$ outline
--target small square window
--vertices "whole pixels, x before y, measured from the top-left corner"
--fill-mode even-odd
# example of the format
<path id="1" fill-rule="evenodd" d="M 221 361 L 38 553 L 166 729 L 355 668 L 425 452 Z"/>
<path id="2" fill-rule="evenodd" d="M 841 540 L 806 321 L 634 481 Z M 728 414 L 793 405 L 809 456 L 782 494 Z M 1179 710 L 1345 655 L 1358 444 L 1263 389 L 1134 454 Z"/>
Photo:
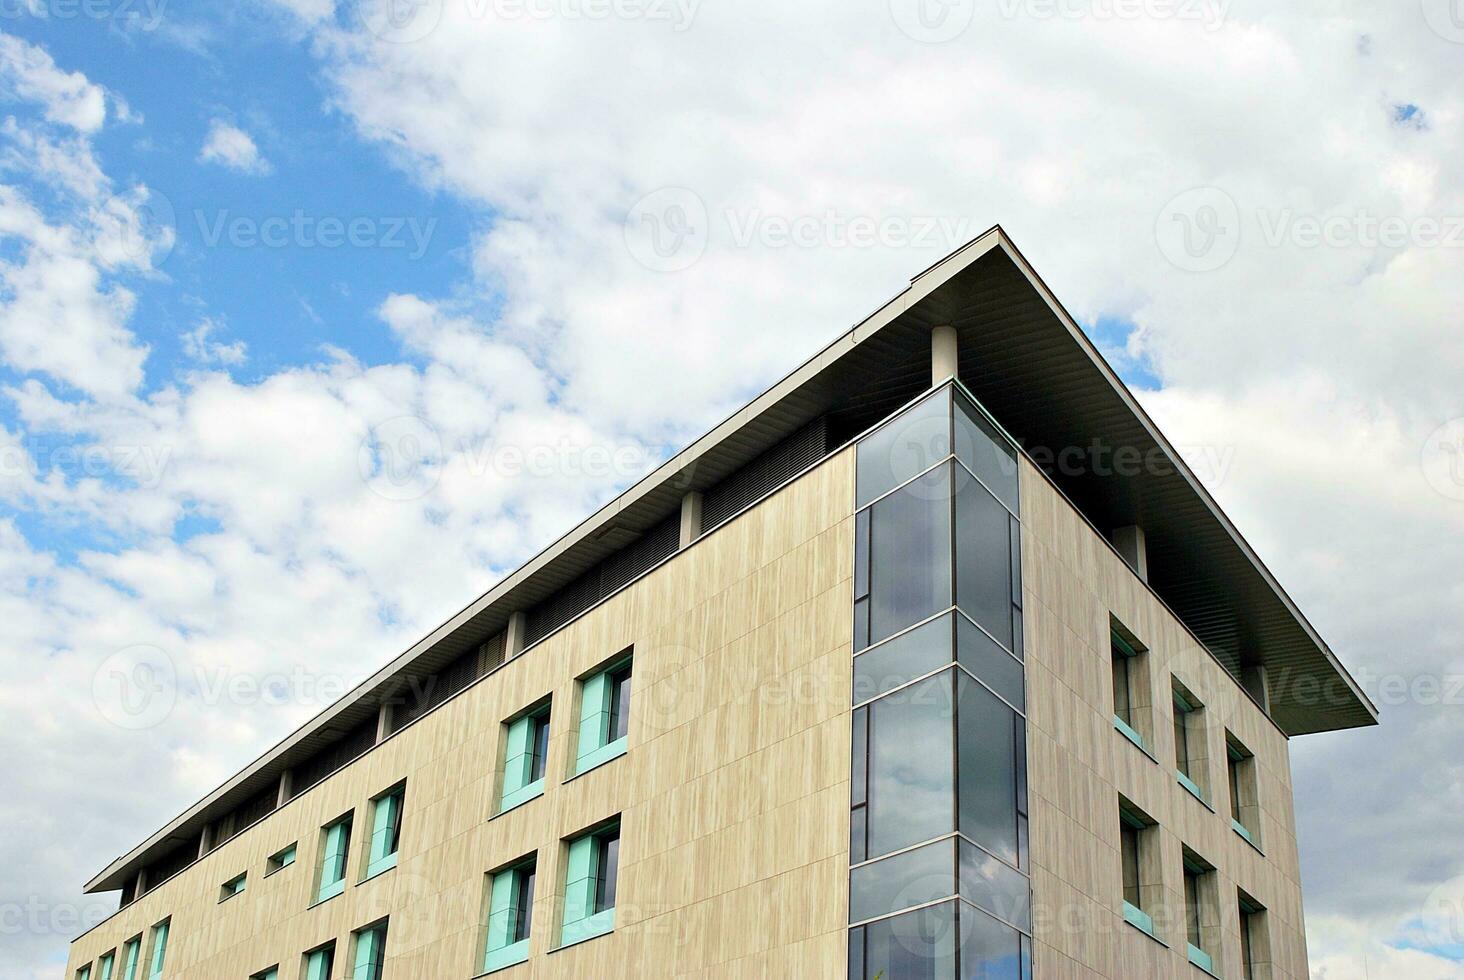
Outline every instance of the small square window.
<path id="1" fill-rule="evenodd" d="M 266 869 L 266 876 L 281 870 L 295 863 L 297 852 L 297 844 L 293 843 L 268 858 Z"/>
<path id="2" fill-rule="evenodd" d="M 247 875 L 241 873 L 223 884 L 220 890 L 219 902 L 222 902 L 244 892 L 246 887 Z"/>
<path id="3" fill-rule="evenodd" d="M 546 704 L 526 712 L 505 725 L 505 756 L 502 789 L 498 811 L 504 812 L 539 796 L 543 793 L 545 767 L 549 744 L 551 715 L 550 705 Z"/>

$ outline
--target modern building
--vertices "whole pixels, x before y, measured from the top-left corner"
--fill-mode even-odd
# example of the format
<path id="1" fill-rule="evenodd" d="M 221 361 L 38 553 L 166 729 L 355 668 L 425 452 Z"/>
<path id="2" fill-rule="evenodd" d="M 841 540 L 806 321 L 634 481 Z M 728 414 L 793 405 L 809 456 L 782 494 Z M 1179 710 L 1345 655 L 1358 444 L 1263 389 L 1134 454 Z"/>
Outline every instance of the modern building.
<path id="1" fill-rule="evenodd" d="M 818 977 L 890 980 L 1215 977 L 1302 980 L 1308 976 L 1288 748 L 1291 737 L 1375 724 L 1375 709 L 1170 444 L 1000 229 L 993 229 L 918 276 L 893 299 L 87 883 L 87 892 L 120 891 L 120 910 L 73 942 L 68 976 L 79 980 L 406 978 Z"/>

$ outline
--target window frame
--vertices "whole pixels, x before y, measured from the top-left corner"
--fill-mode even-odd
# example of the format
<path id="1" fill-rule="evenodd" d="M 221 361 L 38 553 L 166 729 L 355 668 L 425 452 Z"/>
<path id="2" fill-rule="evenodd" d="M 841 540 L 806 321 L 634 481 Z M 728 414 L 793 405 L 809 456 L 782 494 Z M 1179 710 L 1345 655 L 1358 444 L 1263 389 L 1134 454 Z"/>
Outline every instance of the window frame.
<path id="1" fill-rule="evenodd" d="M 505 813 L 542 795 L 545 788 L 548 750 L 553 728 L 552 699 L 544 699 L 534 706 L 509 719 L 502 727 L 504 742 L 504 758 L 498 803 L 496 814 Z"/>
<path id="2" fill-rule="evenodd" d="M 612 891 L 618 899 L 619 849 L 622 822 L 618 816 L 563 841 L 564 900 L 560 923 L 558 948 L 562 948 L 613 932 L 615 924 L 616 905 L 605 905 L 605 891 Z M 607 877 L 601 856 L 611 851 L 616 855 L 615 866 Z M 616 882 L 607 889 L 606 880 Z"/>
<path id="3" fill-rule="evenodd" d="M 352 931 L 351 935 L 352 947 L 350 980 L 381 980 L 384 969 L 385 950 L 388 933 L 388 919 L 383 918 L 371 924 Z M 362 962 L 363 955 L 367 957 L 367 961 Z"/>
<path id="4" fill-rule="evenodd" d="M 316 863 L 317 880 L 312 905 L 326 901 L 343 893 L 349 874 L 349 853 L 353 835 L 354 809 L 324 825 L 320 830 L 319 859 Z M 339 863 L 339 876 L 327 881 L 327 862 Z"/>
<path id="5" fill-rule="evenodd" d="M 298 840 L 270 855 L 267 859 L 264 877 L 268 877 L 295 864 L 298 859 Z"/>
<path id="6" fill-rule="evenodd" d="M 537 851 L 488 874 L 486 884 L 486 909 L 482 974 L 492 973 L 526 961 L 531 953 L 533 905 L 536 897 L 538 871 Z"/>
<path id="7" fill-rule="evenodd" d="M 634 656 L 632 647 L 579 679 L 577 686 L 579 699 L 577 746 L 570 779 L 625 755 L 628 746 L 629 700 L 633 693 L 632 684 Z M 617 697 L 612 705 L 612 694 L 622 693 L 626 703 L 621 706 Z M 617 728 L 623 728 L 626 733 L 616 736 Z M 614 685 L 619 677 L 619 687 Z"/>
<path id="8" fill-rule="evenodd" d="M 224 882 L 220 887 L 220 894 L 218 902 L 222 903 L 243 893 L 247 886 L 247 872 L 241 872 Z"/>
<path id="9" fill-rule="evenodd" d="M 394 868 L 397 863 L 402 833 L 405 799 L 406 781 L 402 780 L 371 799 L 371 833 L 362 858 L 363 864 L 360 880 L 363 882 Z"/>

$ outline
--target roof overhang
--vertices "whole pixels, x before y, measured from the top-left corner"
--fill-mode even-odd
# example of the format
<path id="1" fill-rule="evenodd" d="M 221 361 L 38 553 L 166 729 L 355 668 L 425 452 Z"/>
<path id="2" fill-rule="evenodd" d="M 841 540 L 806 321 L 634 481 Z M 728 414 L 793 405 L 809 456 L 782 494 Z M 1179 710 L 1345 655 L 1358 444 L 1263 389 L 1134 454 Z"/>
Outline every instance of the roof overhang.
<path id="1" fill-rule="evenodd" d="M 920 274 L 906 288 L 758 397 L 650 473 L 222 785 L 87 883 L 86 892 L 119 889 L 151 853 L 162 853 L 171 841 L 191 839 L 197 828 L 255 794 L 288 767 L 372 715 L 403 674 L 426 674 L 502 630 L 512 612 L 530 609 L 678 508 L 685 492 L 709 488 L 788 435 L 821 416 L 836 415 L 856 426 L 879 420 L 930 386 L 930 329 L 945 323 L 958 329 L 961 380 L 1039 464 L 1065 447 L 1132 447 L 1143 459 L 1164 461 L 1119 474 L 1111 468 L 1045 469 L 1049 477 L 1100 532 L 1129 524 L 1146 528 L 1150 586 L 1223 665 L 1239 676 L 1243 668 L 1262 664 L 1271 678 L 1271 717 L 1286 735 L 1296 735 L 1376 724 L 1378 712 L 1156 425 L 1000 228 L 995 227 Z"/>

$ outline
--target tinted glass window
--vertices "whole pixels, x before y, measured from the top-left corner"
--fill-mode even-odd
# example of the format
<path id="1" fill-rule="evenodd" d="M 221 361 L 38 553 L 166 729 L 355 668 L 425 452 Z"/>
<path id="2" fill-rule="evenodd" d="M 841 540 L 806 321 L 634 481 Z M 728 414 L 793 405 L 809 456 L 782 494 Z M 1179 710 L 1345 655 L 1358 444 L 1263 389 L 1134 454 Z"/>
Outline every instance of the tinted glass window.
<path id="1" fill-rule="evenodd" d="M 863 506 L 951 454 L 949 388 L 933 394 L 860 441 L 857 452 L 857 507 Z"/>
<path id="2" fill-rule="evenodd" d="M 994 426 L 981 415 L 962 394 L 956 395 L 955 427 L 955 453 L 1013 513 L 1019 514 L 1018 466 L 1015 452 L 998 433 Z"/>
<path id="3" fill-rule="evenodd" d="M 951 559 L 950 470 L 949 464 L 885 497 L 872 507 L 871 548 L 870 642 L 877 642 L 952 605 Z"/>
<path id="4" fill-rule="evenodd" d="M 960 909 L 960 963 L 962 980 L 1023 980 L 1023 957 L 1021 936 L 1017 930 L 963 904 Z"/>
<path id="5" fill-rule="evenodd" d="M 951 832 L 954 827 L 952 675 L 948 672 L 885 697 L 870 706 L 868 815 L 870 857 L 878 856 Z"/>
<path id="6" fill-rule="evenodd" d="M 958 677 L 959 699 L 958 715 L 960 828 L 963 833 L 1006 861 L 1016 865 L 1018 860 L 1014 712 L 989 691 L 964 677 Z"/>
<path id="7" fill-rule="evenodd" d="M 850 899 L 850 921 L 862 921 L 954 895 L 956 890 L 955 838 L 947 838 L 851 870 Z"/>
<path id="8" fill-rule="evenodd" d="M 961 896 L 978 907 L 1024 929 L 1031 929 L 1031 908 L 1029 882 L 1024 875 L 966 841 L 962 841 L 960 847 L 960 864 L 959 875 Z"/>
<path id="9" fill-rule="evenodd" d="M 629 705 L 631 690 L 631 667 L 627 665 L 614 673 L 611 678 L 609 734 L 609 742 L 626 736 L 628 731 Z"/>
<path id="10" fill-rule="evenodd" d="M 518 872 L 517 914 L 514 929 L 514 941 L 517 942 L 530 937 L 531 918 L 536 886 L 536 868 L 531 867 Z"/>
<path id="11" fill-rule="evenodd" d="M 531 762 L 529 781 L 533 782 L 543 778 L 545 770 L 550 730 L 550 715 L 546 713 L 534 719 L 533 744 L 533 756 Z"/>
<path id="12" fill-rule="evenodd" d="M 963 470 L 956 468 L 956 534 L 957 604 L 1009 650 L 1013 644 L 1011 544 L 1009 516 L 999 503 Z"/>
<path id="13" fill-rule="evenodd" d="M 595 908 L 597 913 L 615 906 L 618 883 L 618 855 L 620 835 L 618 827 L 600 839 Z"/>
<path id="14" fill-rule="evenodd" d="M 854 703 L 858 704 L 878 696 L 910 680 L 924 675 L 952 662 L 952 623 L 949 615 L 932 621 L 869 650 L 854 659 Z"/>
<path id="15" fill-rule="evenodd" d="M 863 972 L 856 975 L 851 972 L 851 980 L 868 980 L 877 976 L 887 980 L 952 980 L 955 976 L 955 949 L 957 934 L 955 903 L 948 903 L 907 913 L 867 925 L 864 929 Z"/>
<path id="16" fill-rule="evenodd" d="M 982 630 L 963 617 L 957 616 L 958 660 L 971 673 L 1017 708 L 1024 710 L 1024 669 L 1022 663 L 1007 652 Z"/>

